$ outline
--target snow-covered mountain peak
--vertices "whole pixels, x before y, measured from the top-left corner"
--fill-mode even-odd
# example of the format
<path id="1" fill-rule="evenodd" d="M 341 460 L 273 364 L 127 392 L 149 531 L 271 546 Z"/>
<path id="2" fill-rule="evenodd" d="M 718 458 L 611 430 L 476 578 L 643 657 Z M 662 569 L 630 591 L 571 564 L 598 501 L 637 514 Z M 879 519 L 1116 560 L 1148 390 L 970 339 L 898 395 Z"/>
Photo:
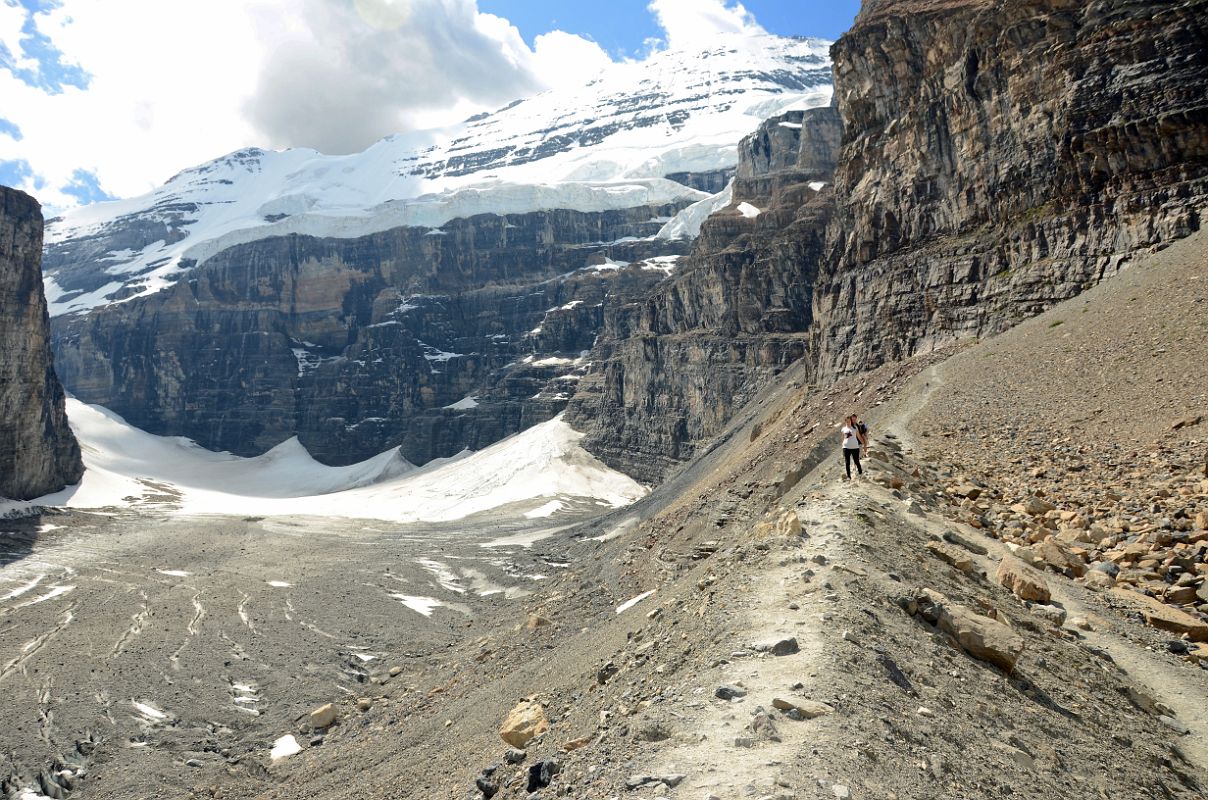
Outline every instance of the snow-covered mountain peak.
<path id="1" fill-rule="evenodd" d="M 438 227 L 452 219 L 486 213 L 521 213 L 553 208 L 596 211 L 698 201 L 707 195 L 666 176 L 726 169 L 737 164 L 737 143 L 766 117 L 791 109 L 825 105 L 831 95 L 828 41 L 770 36 L 724 37 L 705 50 L 665 50 L 640 62 L 616 63 L 585 86 L 544 92 L 450 127 L 391 136 L 354 155 L 329 156 L 304 148 L 281 151 L 245 148 L 181 172 L 147 195 L 79 208 L 47 224 L 46 287 L 53 314 L 75 312 L 163 289 L 194 265 L 232 245 L 290 232 L 327 237 L 354 237 L 403 225 Z"/>

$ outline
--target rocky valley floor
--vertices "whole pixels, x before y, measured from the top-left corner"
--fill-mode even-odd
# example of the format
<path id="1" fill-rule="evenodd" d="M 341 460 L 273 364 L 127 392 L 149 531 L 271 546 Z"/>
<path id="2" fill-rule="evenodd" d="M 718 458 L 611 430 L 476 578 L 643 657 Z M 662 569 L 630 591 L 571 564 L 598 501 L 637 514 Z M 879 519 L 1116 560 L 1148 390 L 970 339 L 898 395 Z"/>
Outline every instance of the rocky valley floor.
<path id="1" fill-rule="evenodd" d="M 576 525 L 525 547 L 482 548 L 481 542 L 526 531 L 432 526 L 402 528 L 305 520 L 196 522 L 75 516 L 8 525 L 0 602 L 0 685 L 8 713 L 0 738 L 10 797 L 27 788 L 56 797 L 533 798 L 1204 798 L 1208 788 L 1208 673 L 1202 656 L 1208 499 L 1204 459 L 1208 351 L 1194 331 L 1208 324 L 1205 250 L 1196 236 L 1138 262 L 1105 284 L 997 338 L 923 356 L 817 390 L 794 368 L 744 409 L 700 459 L 630 508 Z M 874 442 L 863 479 L 843 481 L 835 425 L 853 410 L 872 422 Z M 287 734 L 300 750 L 274 760 L 271 750 Z M 38 525 L 64 524 L 30 544 Z"/>

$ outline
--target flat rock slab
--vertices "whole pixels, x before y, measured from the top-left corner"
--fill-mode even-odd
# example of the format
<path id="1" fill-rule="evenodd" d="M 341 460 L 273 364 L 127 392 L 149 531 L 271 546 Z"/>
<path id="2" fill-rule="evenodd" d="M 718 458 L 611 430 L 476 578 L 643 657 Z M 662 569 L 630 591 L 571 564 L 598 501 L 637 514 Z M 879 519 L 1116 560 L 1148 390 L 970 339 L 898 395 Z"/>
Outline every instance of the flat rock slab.
<path id="1" fill-rule="evenodd" d="M 774 698 L 772 702 L 773 707 L 779 710 L 786 711 L 796 710 L 804 719 L 811 719 L 828 714 L 833 713 L 834 708 L 826 703 L 810 700 L 788 700 L 781 698 Z"/>
<path id="2" fill-rule="evenodd" d="M 1024 647 L 1023 639 L 1004 623 L 978 614 L 963 606 L 952 603 L 942 594 L 929 589 L 922 589 L 916 600 L 918 612 L 922 617 L 953 638 L 962 649 L 975 658 L 997 666 L 1009 674 L 1013 670 Z"/>
<path id="3" fill-rule="evenodd" d="M 1157 600 L 1133 591 L 1117 587 L 1110 590 L 1112 595 L 1138 608 L 1145 620 L 1150 626 L 1173 633 L 1187 636 L 1192 642 L 1208 642 L 1208 624 L 1184 612 L 1166 605 Z"/>
<path id="4" fill-rule="evenodd" d="M 973 562 L 969 554 L 958 548 L 938 541 L 931 541 L 925 546 L 934 556 L 958 570 L 967 573 L 973 571 Z"/>

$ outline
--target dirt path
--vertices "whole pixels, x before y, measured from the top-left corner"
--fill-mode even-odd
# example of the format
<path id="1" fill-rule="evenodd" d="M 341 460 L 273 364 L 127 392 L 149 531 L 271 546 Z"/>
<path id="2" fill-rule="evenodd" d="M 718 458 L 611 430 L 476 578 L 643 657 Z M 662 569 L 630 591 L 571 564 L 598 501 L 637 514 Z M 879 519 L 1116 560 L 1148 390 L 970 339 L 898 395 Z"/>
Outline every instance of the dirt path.
<path id="1" fill-rule="evenodd" d="M 657 768 L 658 772 L 688 775 L 676 794 L 681 797 L 771 797 L 793 783 L 781 768 L 817 741 L 818 727 L 807 719 L 786 721 L 772 703 L 776 700 L 807 706 L 818 699 L 811 697 L 811 679 L 822 669 L 823 629 L 831 600 L 820 584 L 802 582 L 803 565 L 829 563 L 841 558 L 843 539 L 840 517 L 833 502 L 820 501 L 798 510 L 798 516 L 808 533 L 804 541 L 783 552 L 774 567 L 750 572 L 741 586 L 742 611 L 732 622 L 732 635 L 716 645 L 716 651 L 708 657 L 718 665 L 701 673 L 697 690 L 704 699 L 690 719 L 689 729 L 702 732 L 697 740 L 664 752 Z M 766 649 L 792 638 L 799 651 L 777 656 Z M 718 698 L 718 691 L 733 693 L 736 688 L 742 694 L 728 699 Z"/>
<path id="2" fill-rule="evenodd" d="M 1008 547 L 983 533 L 932 514 L 910 510 L 913 504 L 868 481 L 842 482 L 842 465 L 830 457 L 797 484 L 797 513 L 808 535 L 792 555 L 774 550 L 763 568 L 746 569 L 738 594 L 742 612 L 731 621 L 732 631 L 708 656 L 713 665 L 701 675 L 696 692 L 703 700 L 689 707 L 685 727 L 701 734 L 662 752 L 657 771 L 687 776 L 671 795 L 684 798 L 773 797 L 806 790 L 841 797 L 863 777 L 819 776 L 808 755 L 846 750 L 857 733 L 817 719 L 790 723 L 772 709 L 774 698 L 795 702 L 832 699 L 819 693 L 821 685 L 857 687 L 860 670 L 845 675 L 836 673 L 836 656 L 864 639 L 834 628 L 844 601 L 834 589 L 866 572 L 859 565 L 870 541 L 868 530 L 855 520 L 885 511 L 899 524 L 914 528 L 923 542 L 952 533 L 986 548 L 986 555 L 969 554 L 976 572 L 992 577 Z M 1093 692 L 1096 680 L 1116 689 L 1131 682 L 1165 708 L 1192 733 L 1177 739 L 1178 752 L 1203 773 L 1208 771 L 1208 709 L 1205 705 L 1206 687 L 1201 673 L 1182 664 L 1173 664 L 1125 637 L 1092 592 L 1056 576 L 1048 576 L 1055 600 L 1071 617 L 1086 617 L 1093 629 L 1069 634 L 1080 643 L 1069 652 L 1055 658 L 1074 674 L 1089 676 L 1083 690 Z M 942 363 L 918 374 L 874 419 L 879 434 L 894 436 L 907 452 L 916 449 L 918 432 L 911 424 L 948 380 Z M 1015 734 L 995 746 L 1019 764 L 1039 763 L 1041 752 Z M 795 636 L 801 652 L 781 658 L 759 653 L 752 645 Z M 1098 674 L 1079 664 L 1082 652 L 1102 652 L 1115 663 Z M 760 710 L 772 714 L 776 740 L 759 737 Z M 714 696 L 718 687 L 736 687 L 746 694 L 727 701 Z M 1099 776 L 1107 793 L 1120 792 L 1122 779 Z M 969 734 L 969 756 L 975 763 L 980 744 Z M 931 716 L 935 711 L 919 706 L 917 714 Z M 942 772 L 932 760 L 926 770 Z M 815 771 L 803 786 L 803 772 Z M 1067 742 L 1071 754 L 1081 745 Z M 904 673 L 913 673 L 901 657 Z M 802 581 L 803 570 L 814 579 Z M 1093 747 L 1093 736 L 1082 746 Z"/>

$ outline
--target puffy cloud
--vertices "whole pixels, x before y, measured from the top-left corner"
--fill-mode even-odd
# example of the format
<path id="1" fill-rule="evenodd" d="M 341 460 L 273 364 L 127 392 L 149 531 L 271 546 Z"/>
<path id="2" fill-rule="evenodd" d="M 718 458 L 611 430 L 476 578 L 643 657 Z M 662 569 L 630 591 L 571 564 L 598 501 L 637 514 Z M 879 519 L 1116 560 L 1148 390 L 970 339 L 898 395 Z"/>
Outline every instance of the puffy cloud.
<path id="1" fill-rule="evenodd" d="M 141 194 L 188 165 L 239 147 L 250 141 L 254 130 L 228 107 L 258 67 L 262 51 L 248 26 L 230 23 L 231 17 L 243 15 L 241 0 L 209 0 L 205 3 L 165 3 L 160 0 L 63 0 L 58 5 L 28 15 L 24 29 L 36 31 L 39 40 L 23 36 L 24 59 L 37 62 L 25 70 L 0 69 L 0 97 L 4 97 L 3 114 L 22 134 L 20 140 L 0 135 L 0 162 L 25 160 L 32 169 L 19 186 L 36 195 L 52 212 L 95 197 L 101 190 L 116 195 Z M 100 188 L 95 191 L 80 192 L 83 175 Z"/>
<path id="2" fill-rule="evenodd" d="M 545 85 L 554 88 L 569 86 L 584 85 L 599 75 L 602 70 L 613 63 L 609 55 L 595 42 L 561 31 L 553 31 L 535 37 L 533 61 L 535 71 Z"/>
<path id="3" fill-rule="evenodd" d="M 272 58 L 267 59 L 255 81 L 255 90 L 244 105 L 248 118 L 269 146 L 310 146 L 329 153 L 357 152 L 382 137 L 440 119 L 443 111 L 492 108 L 544 88 L 532 54 L 514 26 L 497 16 L 479 13 L 474 2 L 454 0 L 357 0 L 356 4 L 334 3 L 329 0 L 296 0 L 290 4 L 290 25 Z M 272 37 L 280 24 L 275 17 L 262 17 L 257 21 L 263 40 Z"/>
<path id="4" fill-rule="evenodd" d="M 146 192 L 183 168 L 249 145 L 312 147 L 328 153 L 354 152 L 389 134 L 450 123 L 547 88 L 585 83 L 612 62 L 596 42 L 558 30 L 537 36 L 530 48 L 510 21 L 478 10 L 476 0 L 208 0 L 199 4 L 147 0 L 56 0 L 29 10 L 13 0 L 0 0 L 0 175 L 38 196 L 50 213 L 107 195 L 130 196 Z M 762 32 L 743 6 L 719 0 L 652 0 L 649 5 L 672 47 L 705 43 L 718 32 Z"/>
<path id="5" fill-rule="evenodd" d="M 757 35 L 767 33 L 741 3 L 727 4 L 726 0 L 651 0 L 647 8 L 655 15 L 657 22 L 666 34 L 666 44 L 673 49 L 701 46 L 708 46 L 712 37 L 727 34 Z"/>
<path id="6" fill-rule="evenodd" d="M 26 10 L 14 0 L 0 0 L 0 64 L 11 69 L 27 69 L 36 68 L 37 62 L 25 56 L 21 40 L 26 37 L 23 30 L 28 18 Z"/>

